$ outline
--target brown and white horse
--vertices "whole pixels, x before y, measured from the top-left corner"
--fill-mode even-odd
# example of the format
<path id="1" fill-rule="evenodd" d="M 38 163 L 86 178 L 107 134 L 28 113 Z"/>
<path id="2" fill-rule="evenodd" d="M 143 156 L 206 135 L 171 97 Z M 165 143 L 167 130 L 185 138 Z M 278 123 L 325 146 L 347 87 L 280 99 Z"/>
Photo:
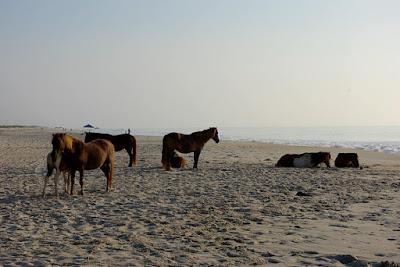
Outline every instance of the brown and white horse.
<path id="1" fill-rule="evenodd" d="M 83 194 L 83 178 L 84 170 L 91 170 L 99 168 L 101 169 L 107 178 L 106 191 L 111 191 L 115 157 L 115 152 L 113 144 L 109 141 L 102 139 L 97 139 L 89 143 L 85 143 L 78 139 L 68 134 L 62 133 L 57 133 L 53 135 L 52 143 L 53 149 L 52 153 L 56 158 L 56 162 L 62 158 L 65 162 L 71 174 L 71 183 L 70 194 L 73 195 L 74 180 L 76 171 L 80 172 L 80 178 L 81 194 Z"/>
<path id="2" fill-rule="evenodd" d="M 56 173 L 54 177 L 55 191 L 55 195 L 58 196 L 58 178 L 61 172 L 63 174 L 64 180 L 64 192 L 69 194 L 70 180 L 70 174 L 65 162 L 62 157 L 57 160 L 52 154 L 52 152 L 50 152 L 47 156 L 47 173 L 44 177 L 44 184 L 42 196 L 43 198 L 45 195 L 45 189 L 46 189 L 49 177 L 52 175 L 54 169 L 56 169 Z"/>
<path id="3" fill-rule="evenodd" d="M 322 163 L 325 163 L 327 167 L 330 167 L 330 161 L 331 157 L 330 153 L 326 152 L 316 152 L 318 153 L 314 153 L 292 154 L 287 154 L 281 157 L 278 161 L 276 165 L 276 167 L 289 167 L 306 168 L 310 168 L 315 167 Z"/>
<path id="4" fill-rule="evenodd" d="M 176 150 L 182 153 L 189 153 L 194 152 L 194 163 L 193 168 L 197 169 L 198 160 L 201 152 L 206 142 L 212 139 L 217 143 L 219 142 L 218 132 L 217 128 L 213 127 L 202 131 L 192 133 L 188 135 L 180 133 L 173 132 L 168 134 L 163 137 L 162 159 L 161 161 L 164 169 L 170 172 L 171 168 L 171 159 L 173 156 L 175 150 Z"/>

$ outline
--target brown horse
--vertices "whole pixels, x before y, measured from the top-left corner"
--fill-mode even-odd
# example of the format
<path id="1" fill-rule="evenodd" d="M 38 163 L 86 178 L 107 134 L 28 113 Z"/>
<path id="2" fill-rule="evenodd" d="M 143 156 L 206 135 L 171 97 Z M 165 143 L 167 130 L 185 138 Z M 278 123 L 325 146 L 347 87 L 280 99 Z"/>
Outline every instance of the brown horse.
<path id="1" fill-rule="evenodd" d="M 336 167 L 340 168 L 349 167 L 359 168 L 360 166 L 357 153 L 339 153 L 334 163 Z"/>
<path id="2" fill-rule="evenodd" d="M 202 131 L 192 133 L 188 135 L 174 132 L 168 134 L 163 137 L 162 160 L 162 165 L 165 170 L 170 171 L 171 169 L 171 159 L 173 156 L 175 150 L 176 150 L 182 153 L 187 153 L 194 152 L 194 164 L 193 168 L 197 169 L 198 160 L 201 152 L 205 144 L 208 140 L 213 139 L 217 144 L 219 141 L 218 132 L 217 128 L 213 127 Z"/>
<path id="3" fill-rule="evenodd" d="M 98 139 L 88 143 L 85 143 L 78 139 L 70 135 L 63 133 L 53 134 L 52 144 L 53 148 L 52 152 L 58 160 L 61 156 L 66 163 L 71 175 L 71 187 L 70 194 L 73 195 L 74 180 L 76 171 L 79 171 L 80 177 L 81 194 L 83 194 L 83 178 L 84 170 L 90 170 L 100 168 L 107 178 L 106 191 L 111 191 L 112 185 L 112 180 L 115 157 L 115 152 L 114 147 L 111 142 L 103 139 Z"/>
<path id="4" fill-rule="evenodd" d="M 131 167 L 133 163 L 135 166 L 137 163 L 137 143 L 135 137 L 129 134 L 112 135 L 108 134 L 96 133 L 87 132 L 85 136 L 85 143 L 92 141 L 96 139 L 104 139 L 110 141 L 114 146 L 116 152 L 120 151 L 124 149 L 126 150 L 130 158 L 128 167 Z"/>
<path id="5" fill-rule="evenodd" d="M 43 198 L 45 195 L 45 189 L 46 189 L 49 177 L 52 175 L 54 169 L 56 169 L 56 173 L 54 178 L 55 190 L 55 195 L 58 196 L 58 178 L 60 173 L 62 173 L 64 178 L 64 189 L 65 193 L 69 193 L 70 177 L 69 170 L 65 162 L 62 157 L 61 157 L 58 162 L 54 155 L 53 156 L 51 151 L 47 156 L 47 173 L 45 177 L 44 178 L 44 184 L 42 196 Z"/>

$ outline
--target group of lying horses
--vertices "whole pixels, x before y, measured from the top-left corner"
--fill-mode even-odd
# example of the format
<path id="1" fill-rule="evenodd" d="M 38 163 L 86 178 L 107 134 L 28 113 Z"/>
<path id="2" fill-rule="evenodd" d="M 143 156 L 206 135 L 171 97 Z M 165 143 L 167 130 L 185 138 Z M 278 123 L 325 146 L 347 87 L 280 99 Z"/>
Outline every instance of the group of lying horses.
<path id="1" fill-rule="evenodd" d="M 63 173 L 64 179 L 64 191 L 69 194 L 73 194 L 74 188 L 75 172 L 79 172 L 81 190 L 79 194 L 83 194 L 83 179 L 84 171 L 100 168 L 103 172 L 107 179 L 106 188 L 106 192 L 111 191 L 115 160 L 115 151 L 126 150 L 129 156 L 129 166 L 137 165 L 137 143 L 135 137 L 129 134 L 113 135 L 97 133 L 86 133 L 84 141 L 65 133 L 55 133 L 52 138 L 52 150 L 47 157 L 47 173 L 44 179 L 44 184 L 42 196 L 45 197 L 45 191 L 48 181 L 54 170 L 57 170 L 54 179 L 56 196 L 58 196 L 57 184 L 59 175 Z M 197 169 L 198 162 L 201 151 L 206 143 L 211 139 L 219 144 L 219 137 L 217 128 L 213 127 L 202 131 L 194 132 L 188 135 L 174 132 L 168 134 L 163 137 L 162 151 L 162 157 L 161 162 L 164 169 L 168 171 L 172 168 L 181 168 L 187 165 L 187 161 L 176 152 L 189 153 L 194 152 L 194 163 L 193 168 Z M 317 153 L 288 154 L 281 157 L 275 166 L 280 167 L 315 167 L 324 162 L 329 168 L 331 156 L 329 152 L 319 152 Z M 340 153 L 334 163 L 336 167 L 359 167 L 358 157 L 356 153 Z"/>
<path id="2" fill-rule="evenodd" d="M 289 167 L 306 168 L 310 168 L 315 167 L 322 163 L 323 163 L 328 167 L 330 167 L 331 156 L 329 152 L 318 152 L 314 153 L 292 154 L 287 154 L 281 157 L 277 162 L 276 167 Z M 335 166 L 339 168 L 348 167 L 352 167 L 356 168 L 360 167 L 357 153 L 339 153 L 335 161 Z"/>

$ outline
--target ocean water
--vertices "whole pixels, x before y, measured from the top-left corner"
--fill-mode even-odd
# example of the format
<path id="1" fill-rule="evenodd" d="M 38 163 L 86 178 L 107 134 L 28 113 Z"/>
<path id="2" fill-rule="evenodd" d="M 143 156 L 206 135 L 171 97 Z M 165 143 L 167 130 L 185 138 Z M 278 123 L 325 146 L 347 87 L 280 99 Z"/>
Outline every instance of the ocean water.
<path id="1" fill-rule="evenodd" d="M 331 147 L 353 148 L 377 151 L 394 154 L 400 154 L 400 126 L 362 126 L 358 127 L 261 127 L 250 128 L 228 127 L 219 128 L 220 140 L 241 140 L 267 142 L 279 144 L 316 146 Z M 139 128 L 137 129 L 131 129 L 131 134 L 136 135 L 162 136 L 173 131 L 185 133 L 190 133 L 194 131 L 203 130 L 192 128 L 170 129 L 143 129 Z M 115 134 L 125 133 L 128 129 L 97 129 L 93 131 Z"/>

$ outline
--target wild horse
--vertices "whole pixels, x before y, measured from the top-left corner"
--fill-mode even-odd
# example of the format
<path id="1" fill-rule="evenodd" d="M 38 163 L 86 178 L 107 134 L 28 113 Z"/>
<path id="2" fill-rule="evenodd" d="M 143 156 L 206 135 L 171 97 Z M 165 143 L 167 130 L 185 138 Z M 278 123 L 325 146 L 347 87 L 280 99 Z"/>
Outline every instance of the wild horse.
<path id="1" fill-rule="evenodd" d="M 107 180 L 106 191 L 111 191 L 112 185 L 112 178 L 114 169 L 115 153 L 114 146 L 110 141 L 102 139 L 97 139 L 89 143 L 85 143 L 78 139 L 68 134 L 62 133 L 53 134 L 52 143 L 53 148 L 52 153 L 54 156 L 53 162 L 61 162 L 61 158 L 65 163 L 70 172 L 71 178 L 71 184 L 70 193 L 72 196 L 73 191 L 75 172 L 79 170 L 80 178 L 81 194 L 83 194 L 83 178 L 84 170 L 90 170 L 100 168 L 106 176 Z"/>
<path id="2" fill-rule="evenodd" d="M 205 144 L 208 140 L 213 139 L 217 144 L 219 141 L 218 132 L 217 128 L 213 127 L 202 131 L 192 133 L 188 135 L 174 132 L 168 134 L 163 137 L 162 160 L 162 165 L 165 170 L 170 171 L 171 169 L 171 159 L 174 155 L 174 151 L 176 150 L 182 153 L 189 153 L 194 152 L 194 163 L 193 168 L 197 169 L 198 160 L 201 152 Z"/>
<path id="3" fill-rule="evenodd" d="M 92 141 L 96 139 L 104 139 L 110 141 L 114 146 L 116 152 L 120 151 L 124 149 L 126 150 L 130 158 L 128 167 L 131 167 L 133 163 L 135 166 L 137 163 L 137 145 L 135 137 L 129 134 L 112 135 L 108 134 L 96 133 L 87 132 L 85 136 L 85 143 Z"/>

